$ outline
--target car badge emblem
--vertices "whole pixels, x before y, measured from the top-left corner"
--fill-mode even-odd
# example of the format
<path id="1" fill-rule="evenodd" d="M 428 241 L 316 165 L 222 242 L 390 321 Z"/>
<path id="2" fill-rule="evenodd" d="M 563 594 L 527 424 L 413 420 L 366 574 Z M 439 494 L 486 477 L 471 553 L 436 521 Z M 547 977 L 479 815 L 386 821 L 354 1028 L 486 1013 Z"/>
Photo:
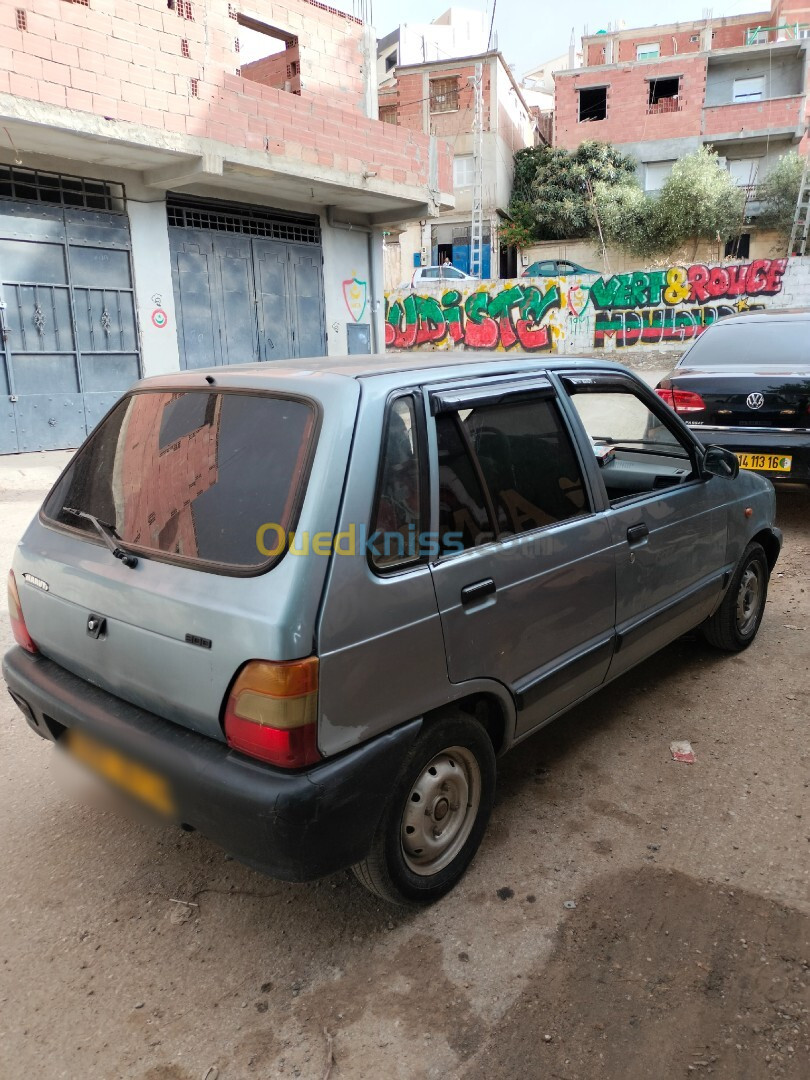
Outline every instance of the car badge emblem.
<path id="1" fill-rule="evenodd" d="M 27 583 L 45 592 L 49 591 L 49 584 L 45 581 L 25 571 L 22 576 Z"/>
<path id="2" fill-rule="evenodd" d="M 753 410 L 758 410 L 764 405 L 764 397 L 762 393 L 758 392 L 752 392 L 746 399 L 746 403 L 749 408 Z"/>

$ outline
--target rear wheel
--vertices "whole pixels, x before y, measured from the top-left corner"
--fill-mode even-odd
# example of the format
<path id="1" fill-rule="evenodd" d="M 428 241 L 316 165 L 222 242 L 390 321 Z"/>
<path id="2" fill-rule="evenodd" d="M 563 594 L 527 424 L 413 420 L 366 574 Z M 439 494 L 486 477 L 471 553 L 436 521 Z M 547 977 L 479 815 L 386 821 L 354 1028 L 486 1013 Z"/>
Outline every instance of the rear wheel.
<path id="1" fill-rule="evenodd" d="M 449 891 L 464 873 L 482 840 L 494 799 L 496 766 L 493 745 L 480 723 L 459 713 L 429 724 L 419 736 L 402 767 L 366 859 L 352 868 L 357 878 L 369 891 L 390 902 L 413 905 L 430 903 Z"/>
<path id="2" fill-rule="evenodd" d="M 757 634 L 763 616 L 767 595 L 769 572 L 768 562 L 764 551 L 760 544 L 754 542 L 748 545 L 737 567 L 727 592 L 719 608 L 701 627 L 704 636 L 709 643 L 724 651 L 738 652 L 749 646 Z"/>

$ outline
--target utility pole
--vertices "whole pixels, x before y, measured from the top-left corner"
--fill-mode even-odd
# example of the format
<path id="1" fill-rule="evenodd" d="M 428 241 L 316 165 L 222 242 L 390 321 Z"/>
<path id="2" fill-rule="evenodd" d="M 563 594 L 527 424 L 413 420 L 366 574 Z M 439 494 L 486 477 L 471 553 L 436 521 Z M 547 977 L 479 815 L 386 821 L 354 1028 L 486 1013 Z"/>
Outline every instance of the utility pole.
<path id="1" fill-rule="evenodd" d="M 475 94 L 475 104 L 473 134 L 474 158 L 474 176 L 471 223 L 470 274 L 475 277 L 482 277 L 483 209 L 483 129 L 484 125 L 483 106 L 483 65 L 480 61 L 475 67 L 475 74 L 472 80 Z"/>

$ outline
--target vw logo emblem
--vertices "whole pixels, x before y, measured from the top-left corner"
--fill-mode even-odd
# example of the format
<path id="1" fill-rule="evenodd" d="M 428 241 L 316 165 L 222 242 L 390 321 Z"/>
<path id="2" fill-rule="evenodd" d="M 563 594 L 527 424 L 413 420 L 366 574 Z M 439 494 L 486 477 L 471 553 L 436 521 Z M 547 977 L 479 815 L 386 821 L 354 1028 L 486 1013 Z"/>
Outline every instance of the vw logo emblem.
<path id="1" fill-rule="evenodd" d="M 746 403 L 749 408 L 753 410 L 758 410 L 764 405 L 764 397 L 762 393 L 758 392 L 752 392 L 746 399 Z"/>

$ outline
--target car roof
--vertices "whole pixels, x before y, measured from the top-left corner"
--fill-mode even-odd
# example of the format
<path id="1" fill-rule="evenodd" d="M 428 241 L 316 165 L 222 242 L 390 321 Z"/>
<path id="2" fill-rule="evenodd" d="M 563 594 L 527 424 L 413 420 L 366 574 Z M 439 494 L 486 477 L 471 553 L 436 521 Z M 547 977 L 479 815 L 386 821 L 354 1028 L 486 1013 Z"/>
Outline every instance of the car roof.
<path id="1" fill-rule="evenodd" d="M 158 383 L 168 386 L 195 385 L 213 380 L 209 385 L 257 387 L 287 379 L 322 381 L 360 380 L 405 373 L 418 381 L 427 376 L 431 381 L 445 377 L 453 379 L 472 375 L 476 377 L 584 367 L 624 371 L 621 365 L 605 360 L 583 357 L 526 354 L 484 353 L 410 352 L 288 359 L 265 363 L 254 363 L 195 369 L 169 375 L 155 376 L 140 383 L 154 388 Z"/>
<path id="2" fill-rule="evenodd" d="M 810 321 L 810 308 L 795 307 L 797 308 L 784 308 L 756 309 L 725 317 L 713 324 L 715 326 L 725 326 L 735 324 L 742 320 L 747 324 L 753 322 L 801 322 Z"/>

